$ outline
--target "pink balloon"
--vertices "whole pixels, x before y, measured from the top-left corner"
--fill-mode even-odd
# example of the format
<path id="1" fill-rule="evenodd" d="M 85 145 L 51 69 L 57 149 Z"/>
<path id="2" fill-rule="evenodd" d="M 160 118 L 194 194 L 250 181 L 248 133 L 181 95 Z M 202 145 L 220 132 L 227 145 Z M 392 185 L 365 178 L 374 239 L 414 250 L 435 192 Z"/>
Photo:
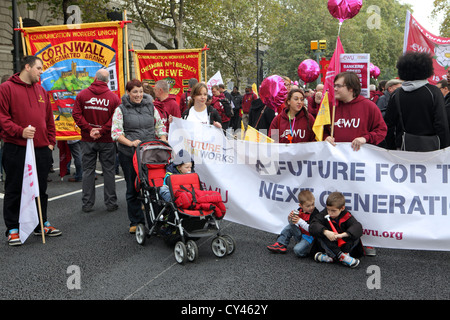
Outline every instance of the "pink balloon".
<path id="1" fill-rule="evenodd" d="M 318 77 L 320 73 L 320 67 L 318 63 L 314 60 L 310 59 L 307 59 L 300 63 L 297 70 L 299 78 L 306 83 L 310 83 L 316 80 Z"/>
<path id="2" fill-rule="evenodd" d="M 264 104 L 272 109 L 277 112 L 279 106 L 283 104 L 287 96 L 288 92 L 285 86 L 283 78 L 277 75 L 273 75 L 264 79 L 261 84 L 259 90 L 259 94 L 261 99 Z"/>
<path id="3" fill-rule="evenodd" d="M 372 63 L 370 63 L 369 72 L 370 70 L 370 77 L 377 79 L 381 72 L 379 68 L 379 67 L 376 66 Z"/>
<path id="4" fill-rule="evenodd" d="M 332 16 L 338 19 L 341 23 L 345 20 L 353 18 L 354 16 L 358 14 L 362 6 L 362 0 L 328 0 L 328 9 Z"/>

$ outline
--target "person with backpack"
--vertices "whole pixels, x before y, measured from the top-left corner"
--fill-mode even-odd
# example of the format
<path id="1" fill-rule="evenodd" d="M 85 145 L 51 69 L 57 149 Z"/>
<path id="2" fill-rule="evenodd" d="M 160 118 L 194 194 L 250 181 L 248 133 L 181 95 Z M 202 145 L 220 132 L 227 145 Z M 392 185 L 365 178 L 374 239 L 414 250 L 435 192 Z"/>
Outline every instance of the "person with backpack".
<path id="1" fill-rule="evenodd" d="M 433 150 L 443 149 L 449 146 L 450 140 L 449 125 L 445 108 L 444 97 L 438 88 L 428 82 L 428 78 L 434 74 L 433 59 L 429 53 L 414 52 L 411 51 L 406 53 L 398 59 L 397 64 L 398 74 L 400 79 L 404 80 L 401 87 L 394 91 L 388 105 L 384 119 L 387 126 L 387 130 L 386 141 L 388 149 L 394 150 L 398 148 L 408 151 L 430 151 L 430 146 L 433 145 Z M 427 140 L 431 139 L 435 142 L 433 143 Z M 418 139 L 425 141 L 422 144 Z"/>

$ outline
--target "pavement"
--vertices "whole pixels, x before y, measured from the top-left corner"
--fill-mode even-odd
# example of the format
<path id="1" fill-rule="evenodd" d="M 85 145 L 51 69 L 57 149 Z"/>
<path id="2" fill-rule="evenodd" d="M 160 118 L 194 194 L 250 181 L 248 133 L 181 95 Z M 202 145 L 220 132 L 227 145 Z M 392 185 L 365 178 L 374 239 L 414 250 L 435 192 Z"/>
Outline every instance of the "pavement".
<path id="1" fill-rule="evenodd" d="M 309 258 L 301 259 L 294 256 L 291 243 L 286 254 L 273 254 L 265 248 L 276 240 L 276 235 L 225 220 L 221 224 L 222 232 L 231 235 L 237 244 L 233 254 L 218 259 L 211 250 L 211 237 L 198 240 L 199 256 L 196 262 L 180 265 L 174 259 L 173 246 L 166 244 L 160 237 L 150 237 L 143 246 L 137 243 L 134 236 L 128 232 L 129 223 L 126 210 L 125 191 L 125 181 L 121 175 L 116 175 L 116 185 L 119 209 L 109 213 L 103 203 L 103 177 L 98 175 L 94 211 L 85 214 L 81 209 L 81 182 L 67 182 L 68 176 L 61 181 L 57 171 L 50 174 L 48 215 L 50 223 L 63 231 L 63 235 L 59 237 L 47 237 L 44 245 L 40 236 L 31 235 L 22 246 L 12 247 L 7 244 L 5 236 L 0 244 L 0 305 L 17 300 L 26 301 L 147 301 L 158 304 L 176 301 L 166 311 L 175 315 L 189 314 L 194 315 L 207 310 L 198 308 L 205 305 L 216 308 L 215 316 L 231 314 L 231 307 L 226 310 L 226 301 L 232 301 L 234 305 L 272 305 L 265 313 L 283 310 L 285 306 L 300 301 L 340 300 L 351 301 L 422 300 L 431 301 L 448 300 L 450 296 L 450 252 L 405 250 L 378 248 L 376 257 L 363 257 L 357 269 L 351 269 L 339 264 L 318 263 Z M 1 235 L 5 233 L 6 228 L 3 224 L 0 228 Z M 0 182 L 0 192 L 3 192 L 3 182 Z M 0 198 L 0 208 L 4 204 Z"/>

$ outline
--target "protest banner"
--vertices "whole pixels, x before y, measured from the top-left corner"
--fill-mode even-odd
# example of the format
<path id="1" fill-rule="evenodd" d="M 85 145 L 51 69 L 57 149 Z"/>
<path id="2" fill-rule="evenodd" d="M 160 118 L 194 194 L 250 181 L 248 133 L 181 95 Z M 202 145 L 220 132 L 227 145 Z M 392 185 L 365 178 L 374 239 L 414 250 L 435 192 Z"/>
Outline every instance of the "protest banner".
<path id="1" fill-rule="evenodd" d="M 56 128 L 56 140 L 80 140 L 80 131 L 72 117 L 72 108 L 77 94 L 82 90 L 90 86 L 94 79 L 96 71 L 102 68 L 106 68 L 110 74 L 109 88 L 120 97 L 124 94 L 123 41 L 123 28 L 124 22 L 120 21 L 110 22 L 90 23 L 73 25 L 47 26 L 27 28 L 21 29 L 26 41 L 27 50 L 29 55 L 35 55 L 43 60 L 43 73 L 41 77 L 41 84 L 50 96 Z"/>
<path id="2" fill-rule="evenodd" d="M 445 38 L 437 36 L 429 32 L 420 25 L 416 19 L 411 15 L 410 11 L 407 11 L 405 26 L 404 37 L 403 52 L 411 51 L 426 52 L 433 56 L 433 60 L 434 74 L 428 79 L 430 83 L 434 85 L 441 80 L 446 78 L 447 69 L 450 67 L 450 38 Z"/>
<path id="3" fill-rule="evenodd" d="M 360 81 L 361 87 L 361 95 L 367 98 L 370 98 L 370 91 L 369 87 L 370 83 L 370 71 L 369 67 L 370 63 L 370 54 L 364 54 L 340 54 L 340 72 L 346 72 L 344 71 L 354 72 L 358 77 Z"/>
<path id="4" fill-rule="evenodd" d="M 146 82 L 153 86 L 160 80 L 165 80 L 169 83 L 170 89 L 169 93 L 175 95 L 178 103 L 183 94 L 189 90 L 189 79 L 195 78 L 200 82 L 201 72 L 201 57 L 202 49 L 185 49 L 181 50 L 134 50 L 134 60 L 137 79 L 141 81 Z"/>
<path id="5" fill-rule="evenodd" d="M 327 142 L 318 142 L 291 144 L 265 143 L 227 139 L 219 128 L 179 119 L 174 119 L 170 127 L 169 142 L 176 153 L 182 148 L 190 152 L 195 162 L 195 168 L 206 189 L 219 191 L 227 208 L 225 219 L 254 228 L 278 234 L 287 223 L 286 217 L 290 211 L 297 208 L 297 195 L 303 189 L 310 189 L 315 196 L 317 209 L 323 210 L 329 193 L 336 191 L 342 192 L 346 199 L 346 207 L 363 225 L 364 233 L 362 240 L 364 245 L 399 249 L 450 250 L 450 197 L 447 192 L 450 173 L 449 154 L 450 148 L 426 153 L 384 150 L 378 147 L 366 144 L 358 151 L 353 151 L 350 143 L 339 143 L 335 147 Z"/>

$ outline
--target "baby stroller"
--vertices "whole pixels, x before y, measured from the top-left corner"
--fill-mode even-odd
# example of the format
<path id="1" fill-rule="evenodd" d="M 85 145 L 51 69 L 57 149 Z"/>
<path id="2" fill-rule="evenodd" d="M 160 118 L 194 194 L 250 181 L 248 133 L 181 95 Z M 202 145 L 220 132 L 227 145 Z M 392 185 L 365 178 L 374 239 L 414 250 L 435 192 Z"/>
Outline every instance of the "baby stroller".
<path id="1" fill-rule="evenodd" d="M 139 184 L 140 189 L 145 209 L 145 215 L 147 226 L 139 224 L 136 230 L 136 239 L 139 244 L 144 245 L 147 238 L 153 235 L 161 235 L 167 240 L 175 242 L 174 253 L 176 261 L 181 264 L 188 262 L 194 262 L 198 256 L 198 247 L 196 242 L 199 238 L 215 236 L 211 244 L 212 251 L 218 257 L 223 257 L 234 252 L 235 248 L 235 241 L 230 235 L 220 235 L 219 220 L 223 218 L 225 208 L 221 202 L 216 203 L 208 202 L 209 199 L 217 200 L 218 192 L 209 191 L 203 192 L 199 177 L 196 173 L 182 174 L 173 174 L 168 177 L 166 182 L 169 187 L 172 201 L 166 202 L 159 196 L 159 190 L 162 185 L 165 174 L 165 165 L 169 163 L 172 158 L 167 156 L 169 145 L 165 143 L 157 148 L 153 143 L 151 149 L 142 144 L 135 153 Z M 141 152 L 150 153 L 161 153 L 163 156 L 139 156 Z M 196 196 L 201 195 L 200 200 L 207 200 L 201 204 L 196 202 Z M 147 160 L 159 159 L 155 163 Z M 142 159 L 139 164 L 137 159 Z M 217 207 L 221 204 L 221 210 Z"/>

